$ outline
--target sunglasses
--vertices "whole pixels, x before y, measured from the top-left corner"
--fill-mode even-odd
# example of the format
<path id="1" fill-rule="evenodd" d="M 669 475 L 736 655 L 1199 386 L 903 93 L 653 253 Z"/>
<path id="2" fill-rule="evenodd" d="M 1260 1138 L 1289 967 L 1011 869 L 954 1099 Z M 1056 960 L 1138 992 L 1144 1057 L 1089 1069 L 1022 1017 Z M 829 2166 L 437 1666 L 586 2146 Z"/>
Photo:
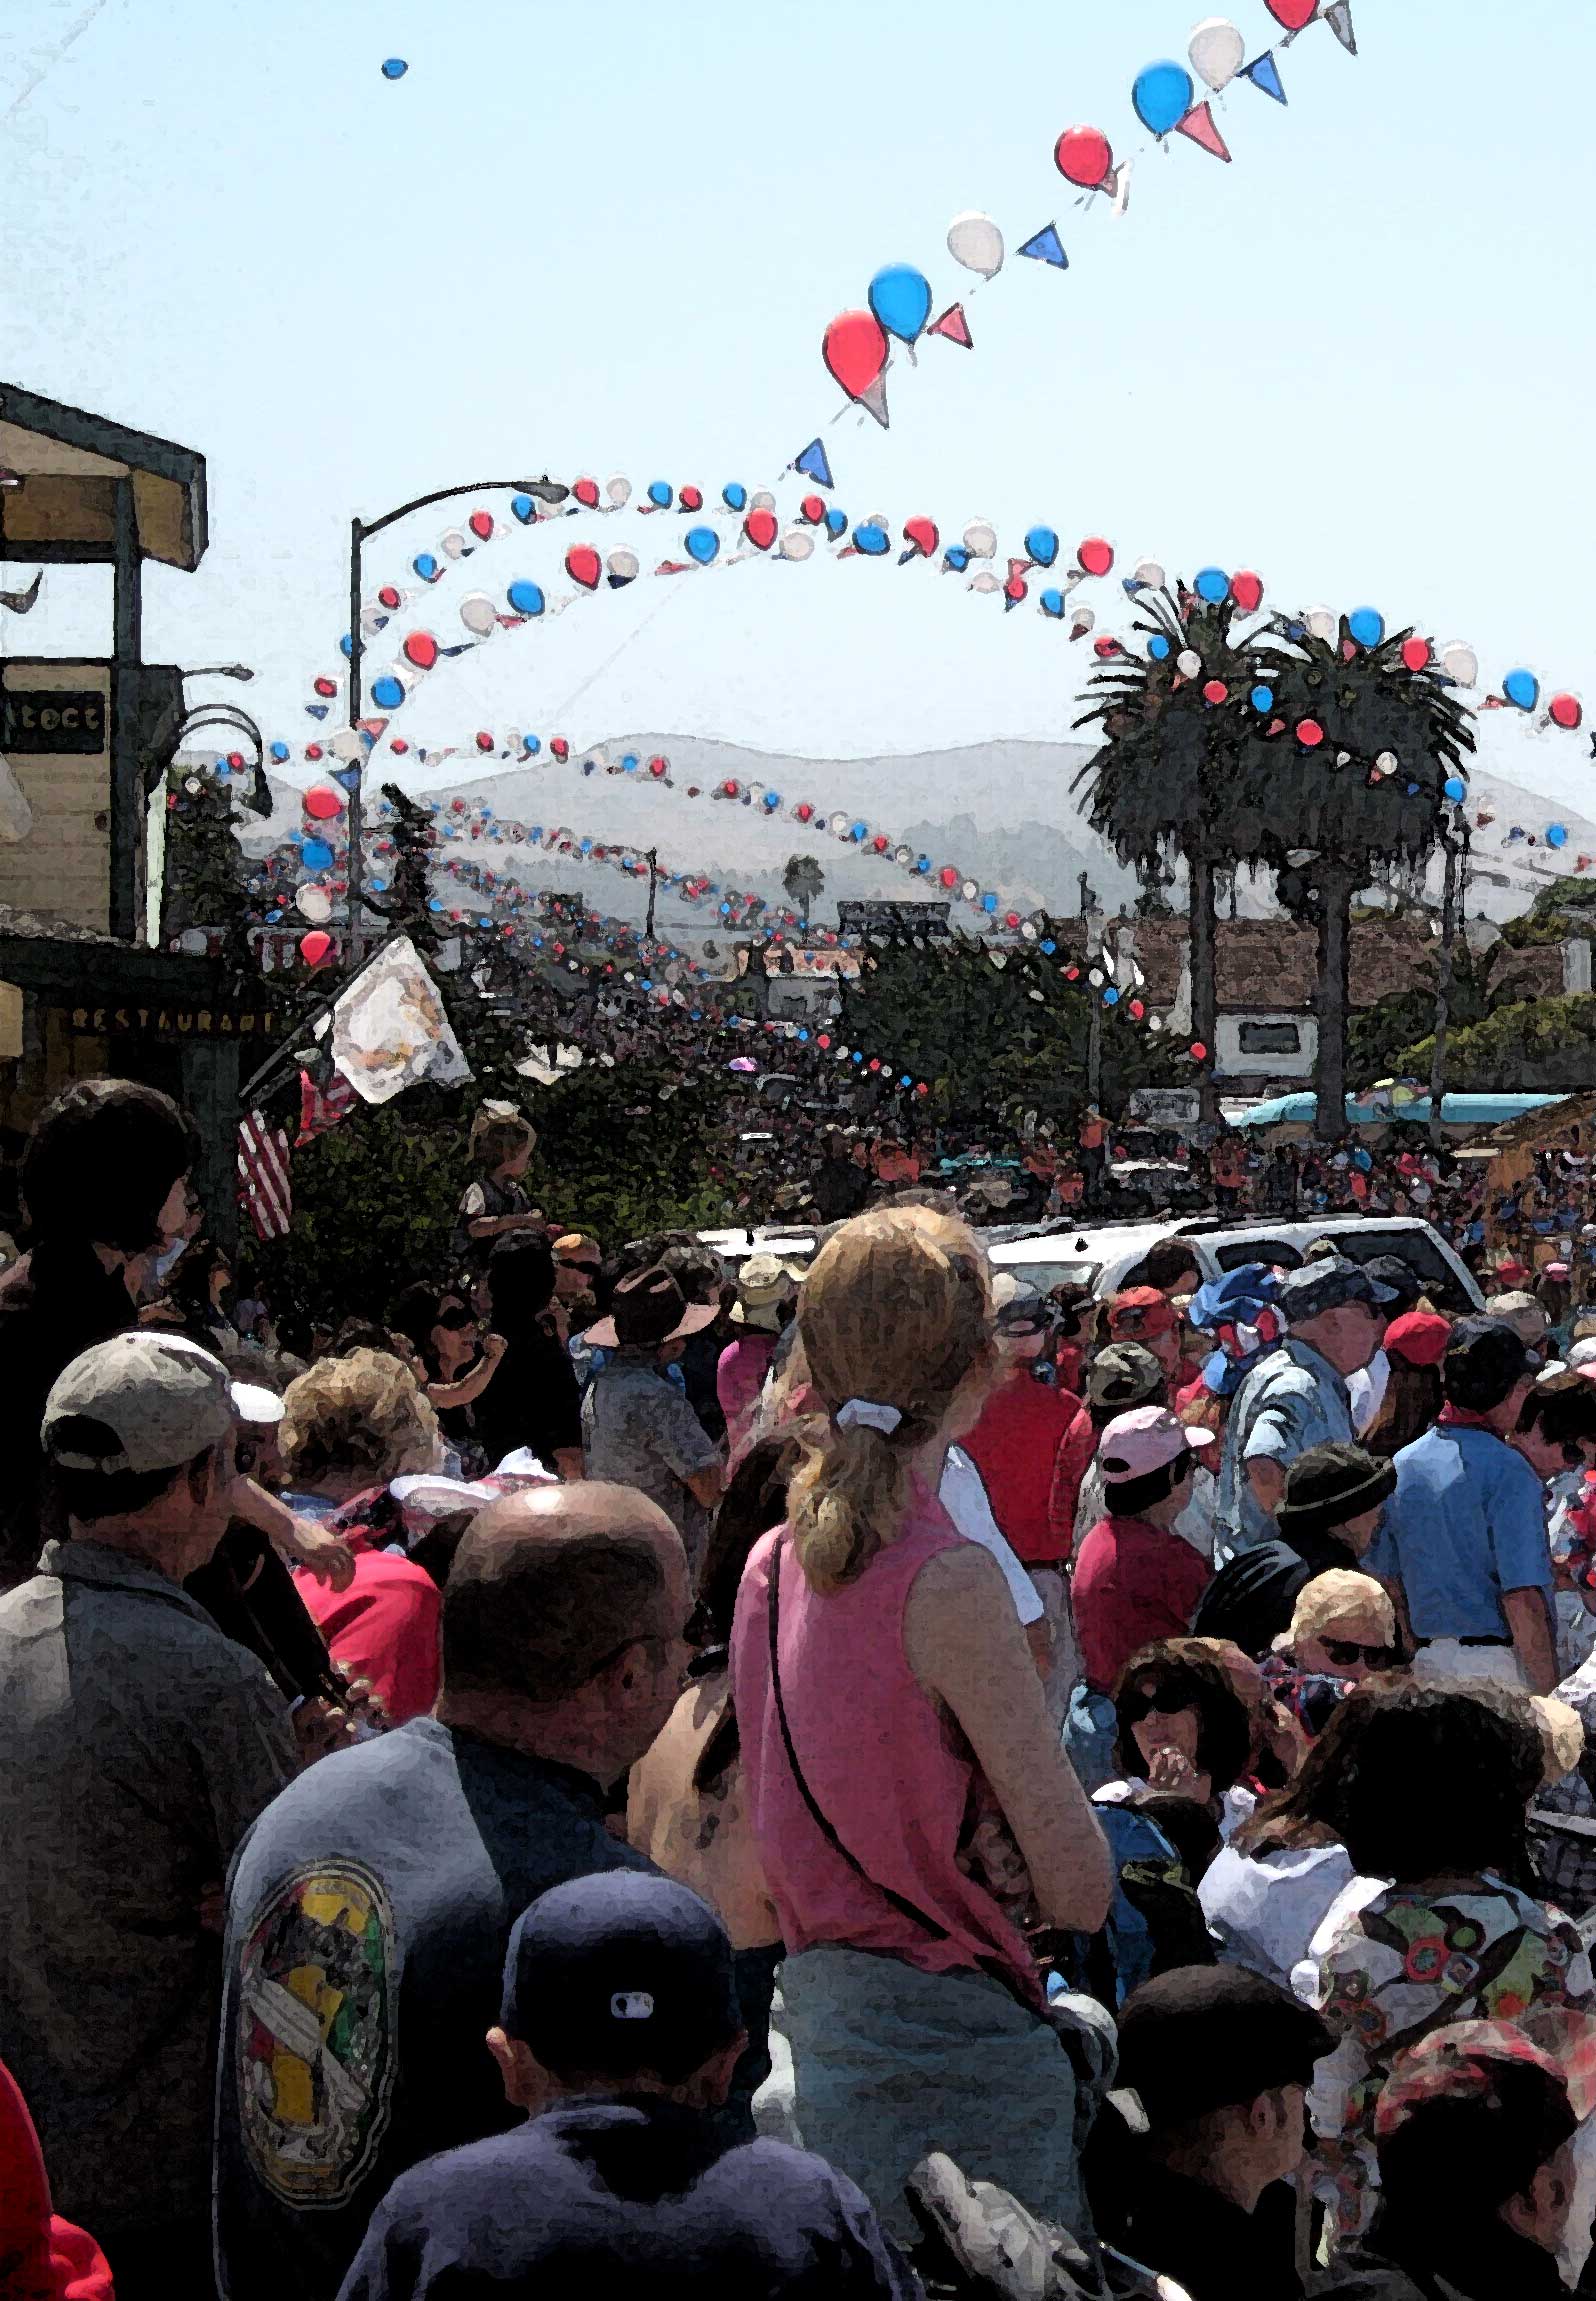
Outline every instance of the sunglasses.
<path id="1" fill-rule="evenodd" d="M 1166 1686 L 1152 1690 L 1137 1689 L 1125 1699 L 1124 1708 L 1126 1719 L 1133 1724 L 1151 1713 L 1167 1716 L 1177 1715 L 1193 1706 L 1191 1692 L 1172 1686 Z"/>
<path id="2" fill-rule="evenodd" d="M 1325 1637 L 1318 1640 L 1328 1659 L 1337 1666 L 1350 1667 L 1362 1663 L 1374 1671 L 1391 1667 L 1399 1658 L 1398 1649 L 1387 1645 L 1366 1645 L 1359 1642 Z"/>

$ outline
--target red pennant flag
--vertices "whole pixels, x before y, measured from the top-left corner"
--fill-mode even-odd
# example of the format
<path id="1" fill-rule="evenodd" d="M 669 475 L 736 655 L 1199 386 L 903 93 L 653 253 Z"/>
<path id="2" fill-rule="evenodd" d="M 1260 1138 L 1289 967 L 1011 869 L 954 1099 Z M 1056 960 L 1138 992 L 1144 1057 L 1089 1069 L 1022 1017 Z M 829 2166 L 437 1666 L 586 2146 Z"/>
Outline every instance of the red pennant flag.
<path id="1" fill-rule="evenodd" d="M 930 335 L 941 336 L 952 342 L 965 348 L 972 348 L 972 339 L 962 303 L 955 303 L 936 319 L 925 332 Z"/>
<path id="2" fill-rule="evenodd" d="M 1177 125 L 1178 131 L 1220 160 L 1230 162 L 1231 155 L 1214 120 L 1210 103 L 1205 100 L 1191 109 Z"/>
<path id="3" fill-rule="evenodd" d="M 375 718 L 363 718 L 358 723 L 359 731 L 369 737 L 374 743 L 380 739 L 389 722 L 387 717 L 377 717 Z"/>
<path id="4" fill-rule="evenodd" d="M 1012 583 L 1025 574 L 1028 570 L 1032 563 L 1024 558 L 1010 558 L 1008 562 L 1008 581 Z"/>

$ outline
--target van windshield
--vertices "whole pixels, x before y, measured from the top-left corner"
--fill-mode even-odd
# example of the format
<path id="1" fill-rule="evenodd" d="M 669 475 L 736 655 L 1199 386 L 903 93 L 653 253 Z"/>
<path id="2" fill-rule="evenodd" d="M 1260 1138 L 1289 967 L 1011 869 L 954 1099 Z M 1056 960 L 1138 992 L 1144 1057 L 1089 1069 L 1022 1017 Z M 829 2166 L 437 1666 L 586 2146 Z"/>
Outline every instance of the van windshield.
<path id="1" fill-rule="evenodd" d="M 1034 1287 L 1045 1294 L 1064 1284 L 1087 1290 L 1093 1290 L 1103 1265 L 1097 1261 L 1065 1260 L 1033 1263 L 1005 1263 L 994 1268 Z"/>

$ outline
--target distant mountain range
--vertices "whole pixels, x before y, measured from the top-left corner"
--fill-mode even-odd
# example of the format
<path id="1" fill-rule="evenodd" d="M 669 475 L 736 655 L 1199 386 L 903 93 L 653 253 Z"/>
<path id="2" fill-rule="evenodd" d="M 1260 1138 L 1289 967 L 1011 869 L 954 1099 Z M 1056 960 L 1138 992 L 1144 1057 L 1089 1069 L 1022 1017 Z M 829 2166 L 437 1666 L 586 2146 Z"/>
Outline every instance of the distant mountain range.
<path id="1" fill-rule="evenodd" d="M 1083 744 L 1005 741 L 940 752 L 834 761 L 765 753 L 718 741 L 642 733 L 603 745 L 604 759 L 668 757 L 673 789 L 640 773 L 586 772 L 579 758 L 514 766 L 460 761 L 468 771 L 448 781 L 453 757 L 382 761 L 382 775 L 419 797 L 491 807 L 496 815 L 633 847 L 656 847 L 662 869 L 691 869 L 781 904 L 783 867 L 793 853 L 813 853 L 826 876 L 815 918 L 834 917 L 837 900 L 910 895 L 925 881 L 789 816 L 795 801 L 811 800 L 820 820 L 838 812 L 1005 895 L 1019 909 L 1079 913 L 1083 871 L 1098 902 L 1113 912 L 1139 893 L 1135 875 L 1120 864 L 1083 817 L 1073 784 L 1092 751 Z M 1550 803 L 1483 770 L 1471 778 L 1471 818 L 1484 810 L 1497 820 L 1476 834 L 1468 893 L 1468 914 L 1503 919 L 1527 907 L 1538 875 L 1570 867 L 1578 851 L 1596 855 L 1596 822 L 1558 809 L 1569 838 L 1560 860 L 1543 847 L 1510 849 L 1511 876 L 1498 859 L 1506 825 L 1543 826 Z M 494 849 L 495 868 L 511 859 L 528 884 L 581 892 L 596 910 L 634 919 L 643 916 L 647 887 L 603 866 L 503 847 Z M 270 823 L 249 830 L 251 848 L 272 844 L 301 820 L 298 787 L 274 783 L 278 807 Z M 679 933 L 714 933 L 708 910 L 661 895 L 658 923 Z M 784 807 L 773 820 L 759 805 L 709 796 L 729 781 L 780 791 Z M 1266 916 L 1274 909 L 1266 875 L 1254 886 L 1244 875 L 1236 899 L 1240 916 Z"/>

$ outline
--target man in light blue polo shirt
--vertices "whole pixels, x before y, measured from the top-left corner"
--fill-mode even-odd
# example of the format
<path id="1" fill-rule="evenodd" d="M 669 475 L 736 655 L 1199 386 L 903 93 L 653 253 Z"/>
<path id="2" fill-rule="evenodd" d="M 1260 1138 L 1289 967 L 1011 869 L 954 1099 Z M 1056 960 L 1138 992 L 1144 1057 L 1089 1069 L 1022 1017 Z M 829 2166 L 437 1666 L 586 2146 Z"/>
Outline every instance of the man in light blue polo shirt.
<path id="1" fill-rule="evenodd" d="M 1227 1557 L 1276 1537 L 1275 1517 L 1289 1466 L 1312 1447 L 1332 1442 L 1349 1443 L 1355 1438 L 1347 1377 L 1368 1365 L 1380 1342 L 1382 1310 L 1393 1294 L 1352 1261 L 1334 1256 L 1306 1264 L 1281 1280 L 1275 1300 L 1289 1330 L 1284 1344 L 1257 1363 L 1237 1394 L 1226 1426 L 1220 1472 L 1217 1519 L 1220 1543 Z"/>
<path id="2" fill-rule="evenodd" d="M 1432 1681 L 1483 1680 L 1549 1694 L 1558 1680 L 1552 1610 L 1553 1580 L 1541 1479 L 1506 1439 L 1516 1427 L 1542 1360 L 1506 1322 L 1480 1317 L 1457 1322 L 1443 1362 L 1444 1404 L 1437 1426 L 1396 1455 L 1397 1486 L 1366 1563 L 1404 1607 L 1417 1645 L 1414 1676 Z"/>

